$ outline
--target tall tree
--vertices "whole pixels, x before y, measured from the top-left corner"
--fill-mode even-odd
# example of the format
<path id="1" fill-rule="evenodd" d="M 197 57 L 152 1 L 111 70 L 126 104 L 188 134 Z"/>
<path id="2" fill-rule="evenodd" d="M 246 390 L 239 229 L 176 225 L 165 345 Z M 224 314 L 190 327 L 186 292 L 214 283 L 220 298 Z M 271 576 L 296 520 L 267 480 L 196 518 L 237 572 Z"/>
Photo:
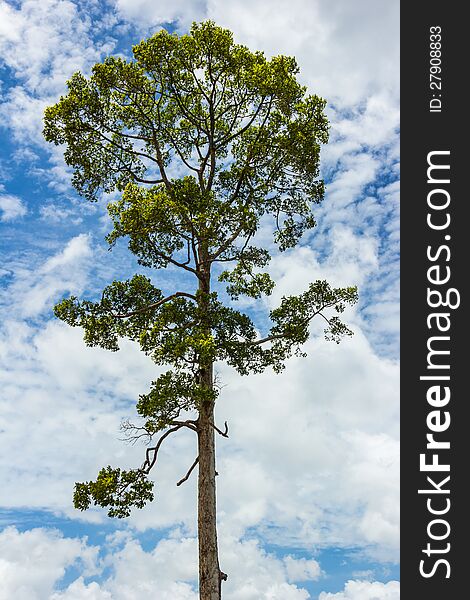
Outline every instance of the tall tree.
<path id="1" fill-rule="evenodd" d="M 256 299 L 271 293 L 275 284 L 265 269 L 271 257 L 267 249 L 254 245 L 258 229 L 270 227 L 280 252 L 296 246 L 304 232 L 316 226 L 311 207 L 323 198 L 324 184 L 318 179 L 320 146 L 328 139 L 328 123 L 324 113 L 325 102 L 297 82 L 298 66 L 293 58 L 280 55 L 269 60 L 263 54 L 234 43 L 232 33 L 209 21 L 193 25 L 189 34 L 180 36 L 162 30 L 133 48 L 134 60 L 110 57 L 94 67 L 90 79 L 77 72 L 68 82 L 68 93 L 45 112 L 45 140 L 65 146 L 65 161 L 74 168 L 73 185 L 86 199 L 94 201 L 104 192 L 120 191 L 120 199 L 107 205 L 114 227 L 107 237 L 110 246 L 123 237 L 140 265 L 153 269 L 175 268 L 187 273 L 187 286 L 166 296 L 143 274 L 108 285 L 97 302 L 69 297 L 55 306 L 55 314 L 70 325 L 82 327 L 86 344 L 118 351 L 120 338 L 128 337 L 158 364 L 170 367 L 137 402 L 137 412 L 144 421 L 129 434 L 149 437 L 143 465 L 136 469 L 102 468 L 95 481 L 75 484 L 74 505 L 83 511 L 93 503 L 107 508 L 110 516 L 124 517 L 154 498 L 149 477 L 163 440 L 184 427 L 197 434 L 198 455 L 182 482 L 198 467 L 199 590 L 201 600 L 220 600 L 222 580 L 228 578 L 219 567 L 216 522 L 216 483 L 215 433 L 228 436 L 227 425 L 222 431 L 214 421 L 214 407 L 219 390 L 214 385 L 213 365 L 223 360 L 243 375 L 260 372 L 269 367 L 280 373 L 287 358 L 300 350 L 309 335 L 309 325 L 316 316 L 326 321 L 325 337 L 337 342 L 351 332 L 337 315 L 357 300 L 356 287 L 333 288 L 325 281 L 314 281 L 301 295 L 283 297 L 279 307 L 270 312 L 271 329 L 261 338 L 249 316 L 221 302 L 216 290 L 225 288 L 233 302 L 243 295 Z M 222 285 L 212 288 L 214 274 Z"/>

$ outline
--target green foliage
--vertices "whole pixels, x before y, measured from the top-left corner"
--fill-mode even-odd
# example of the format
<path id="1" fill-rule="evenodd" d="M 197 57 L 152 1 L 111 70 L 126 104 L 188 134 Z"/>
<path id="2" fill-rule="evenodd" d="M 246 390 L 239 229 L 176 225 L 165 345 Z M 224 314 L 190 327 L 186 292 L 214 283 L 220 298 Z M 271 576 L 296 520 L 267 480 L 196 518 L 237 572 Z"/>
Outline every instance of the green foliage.
<path id="1" fill-rule="evenodd" d="M 151 255 L 152 242 L 166 255 L 181 248 L 185 235 L 203 236 L 214 251 L 224 245 L 224 257 L 235 249 L 229 241 L 236 230 L 239 236 L 253 235 L 263 214 L 272 214 L 277 222 L 276 239 L 281 249 L 294 246 L 304 231 L 315 225 L 309 206 L 322 200 L 323 183 L 318 180 L 319 146 L 328 140 L 328 123 L 323 111 L 326 102 L 316 96 L 309 96 L 296 79 L 298 68 L 294 58 L 279 56 L 269 60 L 260 52 L 250 52 L 246 47 L 234 44 L 232 34 L 210 22 L 193 25 L 190 34 L 179 37 L 163 30 L 134 47 L 134 62 L 112 57 L 95 66 L 90 80 L 77 72 L 68 83 L 68 94 L 46 110 L 44 134 L 48 141 L 66 145 L 65 160 L 74 170 L 73 182 L 80 194 L 93 201 L 101 191 L 124 191 L 123 199 L 111 211 L 117 226 L 110 239 L 130 234 L 131 248 L 146 265 L 166 266 L 165 260 Z M 177 159 L 189 174 L 180 180 L 170 180 L 166 169 L 172 159 Z M 136 186 L 146 183 L 153 187 L 143 189 Z"/>
<path id="2" fill-rule="evenodd" d="M 145 429 L 154 433 L 167 427 L 180 415 L 181 411 L 198 409 L 204 402 L 214 402 L 217 396 L 217 392 L 213 387 L 209 388 L 196 382 L 194 376 L 190 373 L 181 371 L 177 372 L 169 371 L 160 376 L 157 380 L 153 382 L 149 394 L 140 395 L 137 405 L 137 411 L 139 415 L 146 419 Z"/>
<path id="3" fill-rule="evenodd" d="M 122 471 L 118 468 L 114 469 L 109 466 L 100 470 L 96 480 L 85 483 L 79 483 L 75 484 L 74 501 L 74 507 L 80 510 L 87 510 L 92 503 L 104 507 L 109 507 L 108 513 L 109 517 L 117 517 L 121 518 L 129 516 L 131 507 L 143 508 L 148 501 L 152 501 L 154 497 L 152 490 L 154 483 L 148 480 L 145 473 L 141 470 Z"/>
<path id="4" fill-rule="evenodd" d="M 245 295 L 255 299 L 260 298 L 263 294 L 270 295 L 275 285 L 268 273 L 262 272 L 255 272 L 253 268 L 261 268 L 266 266 L 270 259 L 269 253 L 264 249 L 253 247 L 247 247 L 237 257 L 237 263 L 232 271 L 226 270 L 221 273 L 219 277 L 219 281 L 228 283 L 226 290 L 232 299 L 237 300 L 240 295 Z"/>
<path id="5" fill-rule="evenodd" d="M 268 59 L 263 54 L 234 43 L 232 33 L 209 21 L 193 25 L 189 34 L 180 36 L 162 30 L 134 47 L 134 60 L 110 57 L 93 68 L 90 79 L 77 72 L 68 82 L 68 93 L 45 111 L 45 140 L 65 146 L 65 161 L 74 169 L 73 186 L 88 200 L 95 201 L 101 194 L 118 190 L 120 197 L 107 205 L 113 226 L 107 238 L 110 248 L 123 237 L 141 266 L 154 269 L 173 267 L 187 272 L 195 287 L 166 296 L 143 275 L 107 286 L 98 302 L 69 297 L 55 306 L 55 315 L 71 325 L 83 328 L 86 345 L 117 351 L 121 337 L 134 341 L 156 364 L 170 366 L 138 400 L 137 411 L 145 423 L 143 429 L 148 437 L 172 427 L 183 411 L 198 411 L 204 403 L 213 404 L 217 395 L 213 385 L 204 384 L 204 376 L 216 361 L 225 361 L 241 374 L 258 373 L 269 367 L 279 373 L 289 355 L 301 353 L 301 347 L 308 338 L 310 321 L 318 316 L 326 320 L 325 336 L 335 342 L 352 333 L 339 317 L 346 305 L 358 301 L 356 288 L 331 288 L 326 281 L 313 282 L 303 294 L 283 298 L 279 307 L 269 313 L 273 327 L 261 338 L 248 314 L 224 305 L 210 286 L 214 270 L 234 302 L 242 296 L 258 299 L 273 292 L 274 282 L 266 271 L 270 258 L 268 250 L 253 245 L 261 225 L 272 224 L 272 237 L 281 252 L 296 246 L 304 232 L 316 226 L 312 208 L 323 199 L 324 183 L 318 179 L 320 146 L 328 141 L 328 123 L 324 112 L 325 100 L 310 94 L 296 80 L 299 69 L 293 57 L 279 56 Z M 75 506 L 85 510 L 92 502 L 110 508 L 110 515 L 126 516 L 131 506 L 142 506 L 152 495 L 146 475 L 153 464 L 147 456 L 145 467 L 131 472 L 108 468 L 101 470 L 96 481 L 76 485 Z"/>

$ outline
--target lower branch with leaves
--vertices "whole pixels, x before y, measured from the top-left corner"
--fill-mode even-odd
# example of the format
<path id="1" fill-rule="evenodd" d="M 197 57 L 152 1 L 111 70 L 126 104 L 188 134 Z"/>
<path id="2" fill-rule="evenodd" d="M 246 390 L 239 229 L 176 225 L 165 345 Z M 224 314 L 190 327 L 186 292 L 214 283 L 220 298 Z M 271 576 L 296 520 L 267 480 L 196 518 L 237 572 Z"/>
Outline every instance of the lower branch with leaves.
<path id="1" fill-rule="evenodd" d="M 108 516 L 122 518 L 130 516 L 132 507 L 141 508 L 154 499 L 153 487 L 154 483 L 147 478 L 149 474 L 156 464 L 159 452 L 164 441 L 172 434 L 183 428 L 187 428 L 198 433 L 198 420 L 187 420 L 185 421 L 172 421 L 171 427 L 162 433 L 155 445 L 146 449 L 144 462 L 139 469 L 123 470 L 109 466 L 101 469 L 95 481 L 75 484 L 74 501 L 75 508 L 82 510 L 88 509 L 92 504 L 108 508 Z M 128 421 L 123 421 L 121 428 L 126 432 L 126 439 L 133 443 L 142 438 L 147 436 L 149 444 L 152 439 L 154 432 L 145 427 L 136 426 Z M 199 461 L 198 456 L 188 470 L 185 476 L 176 483 L 178 487 L 188 480 Z M 225 421 L 223 430 L 212 424 L 215 431 L 223 437 L 228 438 L 228 425 Z"/>

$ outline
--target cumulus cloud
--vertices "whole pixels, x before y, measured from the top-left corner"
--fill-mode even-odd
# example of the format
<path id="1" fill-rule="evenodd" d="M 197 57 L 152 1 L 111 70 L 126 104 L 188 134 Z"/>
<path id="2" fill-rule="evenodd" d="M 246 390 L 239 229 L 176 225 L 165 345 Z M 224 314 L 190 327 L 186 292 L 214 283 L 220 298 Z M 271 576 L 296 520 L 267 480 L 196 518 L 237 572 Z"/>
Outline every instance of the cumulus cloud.
<path id="1" fill-rule="evenodd" d="M 143 28 L 147 30 L 158 25 L 171 23 L 177 27 L 180 31 L 189 28 L 192 21 L 201 19 L 201 15 L 205 13 L 205 0 L 176 0 L 172 2 L 161 3 L 150 0 L 116 0 L 116 6 L 119 12 L 125 19 L 133 21 Z"/>
<path id="2" fill-rule="evenodd" d="M 297 559 L 291 556 L 285 556 L 284 561 L 289 581 L 298 581 L 317 580 L 321 574 L 321 569 L 319 563 L 313 559 L 309 560 L 304 558 Z"/>
<path id="3" fill-rule="evenodd" d="M 219 444 L 219 487 L 221 519 L 238 536 L 248 527 L 257 526 L 263 537 L 284 545 L 364 547 L 368 555 L 380 560 L 396 560 L 398 551 L 398 454 L 396 389 L 397 365 L 375 355 L 359 330 L 355 338 L 339 347 L 317 340 L 306 345 L 309 358 L 292 360 L 285 375 L 277 376 L 268 373 L 252 378 L 250 382 L 221 371 L 226 386 L 217 409 L 219 421 L 229 420 L 231 430 L 230 441 Z"/>
<path id="4" fill-rule="evenodd" d="M 22 199 L 17 196 L 9 194 L 4 194 L 0 193 L 0 209 L 1 215 L 0 220 L 4 222 L 11 221 L 23 216 L 27 213 L 27 209 Z"/>
<path id="5" fill-rule="evenodd" d="M 398 67 L 399 40 L 396 32 L 398 27 L 399 7 L 396 3 L 386 1 L 362 0 L 352 3 L 333 3 L 328 0 L 294 0 L 288 3 L 281 0 L 271 1 L 232 0 L 226 3 L 221 0 L 208 0 L 207 15 L 220 24 L 233 30 L 241 43 L 264 50 L 270 54 L 288 54 L 296 57 L 302 70 L 302 78 L 312 91 L 326 98 L 330 102 L 344 106 L 352 106 L 367 98 L 385 90 L 398 97 Z"/>
<path id="6" fill-rule="evenodd" d="M 86 539 L 65 538 L 58 531 L 39 528 L 21 533 L 13 526 L 0 533 L 0 573 L 2 577 L 0 600 L 8 600 L 12 597 L 24 600 L 135 600 L 155 594 L 162 600 L 198 600 L 195 585 L 197 578 L 197 540 L 193 537 L 185 537 L 175 531 L 172 538 L 162 540 L 151 550 L 145 552 L 137 540 L 128 534 L 117 541 L 111 538 L 102 550 L 102 557 L 98 555 L 98 547 L 87 544 Z M 306 590 L 286 580 L 312 579 L 317 577 L 318 567 L 316 561 L 296 560 L 289 556 L 284 561 L 261 550 L 255 541 L 239 542 L 233 538 L 222 541 L 224 556 L 224 568 L 231 574 L 224 587 L 224 597 L 228 600 L 307 600 L 309 596 Z M 64 582 L 65 570 L 73 566 L 78 575 L 70 584 Z"/>
<path id="7" fill-rule="evenodd" d="M 76 3 L 69 0 L 44 0 L 39 3 L 34 0 L 23 0 L 18 3 L 1 2 L 0 7 L 0 64 L 7 69 L 11 84 L 4 89 L 0 109 L 1 127 L 9 129 L 15 142 L 21 147 L 46 145 L 42 138 L 43 114 L 45 107 L 56 102 L 60 94 L 64 93 L 66 80 L 76 71 L 88 72 L 91 66 L 114 48 L 115 40 L 105 29 L 111 30 L 116 18 L 110 13 L 99 14 L 100 6 L 91 1 Z M 50 149 L 51 168 L 42 170 L 42 178 L 53 182 L 56 187 L 69 188 L 69 176 L 60 151 Z M 23 151 L 23 159 L 27 164 L 30 160 Z M 94 36 L 102 34 L 99 42 Z M 36 176 L 42 169 L 36 167 Z"/>
<path id="8" fill-rule="evenodd" d="M 136 600 L 157 593 L 162 600 L 198 600 L 195 585 L 197 577 L 197 538 L 183 536 L 180 531 L 174 530 L 169 538 L 160 540 L 153 548 L 145 551 L 137 540 L 128 532 L 119 532 L 108 538 L 101 548 L 88 543 L 86 539 L 64 537 L 59 531 L 41 528 L 20 532 L 14 527 L 7 527 L 0 535 L 0 574 L 2 578 L 0 600 L 8 600 L 13 597 L 23 600 Z M 228 600 L 307 600 L 311 597 L 302 586 L 301 581 L 319 579 L 320 567 L 315 560 L 296 559 L 289 555 L 282 559 L 262 550 L 254 540 L 244 541 L 224 537 L 221 542 L 225 569 L 230 575 L 224 586 L 224 597 Z M 384 583 L 376 581 L 352 580 L 346 583 L 343 591 L 337 593 L 321 592 L 318 600 L 399 600 L 399 583 L 395 581 Z M 63 576 L 73 567 L 75 576 L 72 580 Z"/>
<path id="9" fill-rule="evenodd" d="M 82 290 L 86 280 L 86 263 L 90 260 L 92 253 L 89 234 L 80 234 L 69 241 L 63 250 L 47 259 L 44 263 L 33 270 L 25 269 L 20 270 L 14 282 L 10 287 L 10 291 L 15 297 L 14 309 L 20 309 L 22 317 L 29 317 L 41 314 L 46 308 L 50 312 L 53 299 L 57 298 L 66 291 L 72 293 L 78 293 Z"/>
<path id="10" fill-rule="evenodd" d="M 0 46 L 3 64 L 9 68 L 17 79 L 25 85 L 26 89 L 35 94 L 56 93 L 62 89 L 65 81 L 73 71 L 85 68 L 100 56 L 100 53 L 111 49 L 114 40 L 105 40 L 102 48 L 98 49 L 92 41 L 91 32 L 92 23 L 90 11 L 91 3 L 76 3 L 69 0 L 44 0 L 40 6 L 33 0 L 24 0 L 14 4 L 3 2 L 0 7 L 0 14 L 3 25 L 0 35 Z M 86 9 L 89 13 L 81 12 L 81 8 Z M 93 23 L 95 31 L 99 23 Z"/>
<path id="11" fill-rule="evenodd" d="M 352 107 L 369 98 L 375 98 L 372 103 L 380 102 L 379 98 L 384 93 L 398 100 L 399 72 L 397 65 L 399 57 L 399 39 L 398 34 L 399 6 L 394 2 L 367 0 L 360 0 L 353 4 L 333 3 L 328 0 L 294 0 L 290 2 L 259 0 L 215 0 L 199 1 L 179 0 L 165 4 L 152 2 L 148 0 L 116 0 L 116 5 L 121 15 L 147 31 L 153 26 L 171 22 L 180 32 L 188 28 L 191 21 L 212 18 L 220 25 L 230 28 L 239 42 L 264 51 L 271 55 L 282 53 L 296 56 L 301 67 L 303 80 L 312 90 L 338 105 Z"/>
<path id="12" fill-rule="evenodd" d="M 13 598 L 20 600 L 45 600 L 51 596 L 55 584 L 61 580 L 65 574 L 67 568 L 77 565 L 85 575 L 95 574 L 98 551 L 98 547 L 88 546 L 85 541 L 77 538 L 64 538 L 59 531 L 41 528 L 20 532 L 14 527 L 8 527 L 0 533 L 0 578 L 2 582 L 0 590 L 0 600 L 9 600 Z M 88 596 L 79 596 L 84 598 Z"/>
<path id="13" fill-rule="evenodd" d="M 319 600 L 399 600 L 400 596 L 400 586 L 398 581 L 391 581 L 387 583 L 360 581 L 348 581 L 345 586 L 344 591 L 337 593 L 320 593 Z"/>

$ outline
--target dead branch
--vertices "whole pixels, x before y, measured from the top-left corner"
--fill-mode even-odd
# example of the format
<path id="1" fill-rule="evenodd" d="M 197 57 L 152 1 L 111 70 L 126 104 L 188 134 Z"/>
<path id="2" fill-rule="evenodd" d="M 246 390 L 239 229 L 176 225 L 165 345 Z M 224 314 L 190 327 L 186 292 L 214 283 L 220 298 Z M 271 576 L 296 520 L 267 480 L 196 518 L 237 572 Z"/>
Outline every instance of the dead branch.
<path id="1" fill-rule="evenodd" d="M 146 458 L 141 468 L 144 473 L 148 474 L 155 464 L 157 459 L 158 453 L 162 443 L 166 437 L 180 429 L 183 425 L 179 424 L 167 431 L 161 436 L 155 446 L 146 450 Z M 150 458 L 152 452 L 153 452 L 153 456 Z"/>
<path id="2" fill-rule="evenodd" d="M 225 425 L 225 429 L 226 430 L 222 431 L 213 423 L 211 423 L 212 427 L 222 436 L 226 438 L 228 438 L 228 425 L 226 420 L 224 424 Z"/>
<path id="3" fill-rule="evenodd" d="M 118 438 L 122 441 L 125 441 L 133 445 L 142 438 L 147 438 L 147 443 L 150 442 L 154 432 L 152 432 L 144 426 L 137 426 L 131 423 L 128 418 L 121 422 L 120 429 L 125 433 L 125 438 Z M 135 435 L 131 435 L 131 431 L 141 433 L 135 433 Z"/>
<path id="4" fill-rule="evenodd" d="M 179 486 L 185 482 L 186 481 L 187 481 L 191 474 L 194 469 L 198 463 L 199 461 L 199 457 L 197 457 L 193 463 L 184 477 L 178 481 L 176 485 Z"/>

